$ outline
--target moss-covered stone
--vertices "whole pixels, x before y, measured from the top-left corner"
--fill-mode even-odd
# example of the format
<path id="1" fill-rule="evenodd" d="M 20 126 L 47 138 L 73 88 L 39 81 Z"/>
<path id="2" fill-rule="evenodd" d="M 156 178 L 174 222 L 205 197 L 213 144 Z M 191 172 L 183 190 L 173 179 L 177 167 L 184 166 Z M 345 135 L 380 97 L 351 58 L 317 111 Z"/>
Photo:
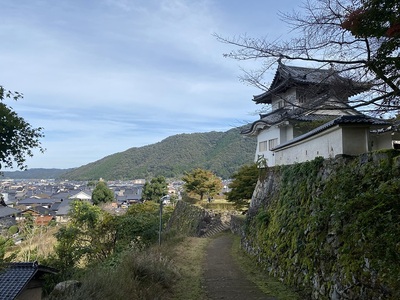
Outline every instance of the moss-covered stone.
<path id="1" fill-rule="evenodd" d="M 359 157 L 341 157 L 331 160 L 325 160 L 318 158 L 313 161 L 289 166 L 270 168 L 264 179 L 258 183 L 244 228 L 243 246 L 252 254 L 257 256 L 260 266 L 266 269 L 286 283 L 302 289 L 314 299 L 400 299 L 400 152 L 392 150 L 366 154 Z"/>

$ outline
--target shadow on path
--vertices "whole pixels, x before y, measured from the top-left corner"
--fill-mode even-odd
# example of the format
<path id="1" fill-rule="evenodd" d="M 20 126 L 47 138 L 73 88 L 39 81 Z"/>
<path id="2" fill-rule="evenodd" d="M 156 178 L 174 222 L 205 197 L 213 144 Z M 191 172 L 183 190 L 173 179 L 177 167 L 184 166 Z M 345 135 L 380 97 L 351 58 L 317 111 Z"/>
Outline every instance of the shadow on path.
<path id="1" fill-rule="evenodd" d="M 234 260 L 232 256 L 232 249 L 233 237 L 229 234 L 224 234 L 217 237 L 211 241 L 208 247 L 204 264 L 204 285 L 208 299 L 223 299 L 232 300 L 236 299 L 255 300 L 261 299 L 272 300 L 277 300 L 276 298 L 270 297 L 264 294 L 254 283 L 247 279 L 245 275 Z"/>

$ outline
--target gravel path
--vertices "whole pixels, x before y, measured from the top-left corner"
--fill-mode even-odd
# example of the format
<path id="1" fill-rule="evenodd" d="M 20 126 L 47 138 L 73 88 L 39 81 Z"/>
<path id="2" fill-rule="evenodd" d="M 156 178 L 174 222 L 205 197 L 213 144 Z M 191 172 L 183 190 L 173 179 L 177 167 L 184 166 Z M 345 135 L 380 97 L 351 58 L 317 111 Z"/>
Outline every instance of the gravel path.
<path id="1" fill-rule="evenodd" d="M 276 300 L 276 298 L 266 296 L 255 284 L 246 278 L 246 276 L 237 265 L 233 258 L 231 253 L 233 238 L 231 234 L 224 234 L 218 236 L 213 240 L 210 243 L 207 250 L 207 255 L 204 264 L 204 285 L 208 299 L 222 299 L 233 300 L 237 299 L 244 300 L 258 300 L 262 299 L 271 300 Z"/>

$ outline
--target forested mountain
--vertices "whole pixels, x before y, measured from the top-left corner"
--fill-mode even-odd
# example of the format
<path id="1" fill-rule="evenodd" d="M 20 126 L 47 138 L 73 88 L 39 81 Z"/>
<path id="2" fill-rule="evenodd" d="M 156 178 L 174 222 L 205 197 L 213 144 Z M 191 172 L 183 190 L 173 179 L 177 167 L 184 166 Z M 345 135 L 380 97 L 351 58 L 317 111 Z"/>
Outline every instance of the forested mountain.
<path id="1" fill-rule="evenodd" d="M 253 162 L 256 145 L 256 138 L 246 138 L 240 135 L 240 128 L 235 128 L 225 132 L 211 132 L 203 133 L 181 134 L 171 136 L 157 143 L 141 147 L 135 147 L 122 152 L 111 155 L 97 161 L 72 170 L 62 175 L 60 178 L 74 180 L 96 180 L 100 178 L 107 180 L 124 180 L 144 178 L 149 178 L 162 175 L 167 178 L 178 178 L 186 171 L 190 171 L 198 167 L 213 171 L 217 175 L 223 178 L 229 178 L 240 166 Z"/>
<path id="2" fill-rule="evenodd" d="M 2 175 L 0 173 L 0 179 L 53 179 L 57 179 L 63 174 L 73 169 L 53 169 L 37 168 L 33 168 L 35 169 L 31 169 L 24 171 L 4 171 Z"/>

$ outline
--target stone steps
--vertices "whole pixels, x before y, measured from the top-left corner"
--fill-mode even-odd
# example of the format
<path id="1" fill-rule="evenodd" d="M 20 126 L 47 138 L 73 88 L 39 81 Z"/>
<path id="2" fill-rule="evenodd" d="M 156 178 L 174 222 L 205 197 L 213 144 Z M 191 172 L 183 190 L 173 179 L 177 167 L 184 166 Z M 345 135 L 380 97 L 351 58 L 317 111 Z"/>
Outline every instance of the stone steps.
<path id="1" fill-rule="evenodd" d="M 214 227 L 211 228 L 199 237 L 203 238 L 208 238 L 213 236 L 224 231 L 226 231 L 230 229 L 230 224 L 226 223 L 224 224 L 220 224 Z"/>

